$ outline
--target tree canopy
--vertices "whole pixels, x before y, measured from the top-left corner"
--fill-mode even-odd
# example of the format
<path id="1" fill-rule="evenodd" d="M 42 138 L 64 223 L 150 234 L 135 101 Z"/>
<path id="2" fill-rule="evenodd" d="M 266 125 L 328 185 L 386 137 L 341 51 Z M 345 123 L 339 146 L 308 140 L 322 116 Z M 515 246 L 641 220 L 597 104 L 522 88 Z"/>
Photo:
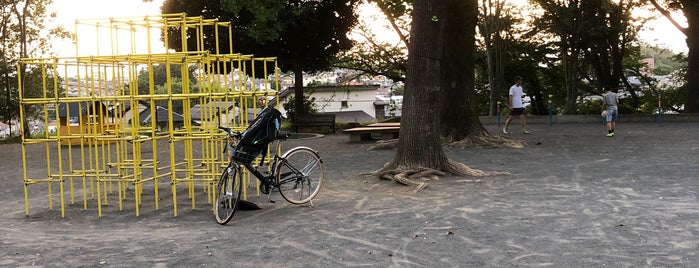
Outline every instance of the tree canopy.
<path id="1" fill-rule="evenodd" d="M 17 69 L 18 59 L 23 58 L 48 56 L 50 51 L 52 38 L 66 38 L 70 37 L 67 31 L 60 27 L 52 28 L 47 26 L 48 22 L 56 15 L 47 11 L 47 7 L 51 4 L 53 0 L 40 0 L 30 1 L 15 0 L 11 1 L 1 1 L 0 6 L 0 51 L 2 58 L 0 65 L 0 73 L 2 77 L 0 81 L 0 87 L 5 91 L 0 101 L 1 112 L 0 116 L 5 122 L 19 118 L 19 90 L 16 76 L 21 75 L 25 81 L 22 88 L 24 97 L 40 97 L 43 93 L 41 83 L 42 70 L 31 66 L 21 66 Z M 48 72 L 48 80 L 54 79 L 51 70 L 43 70 Z M 33 110 L 27 106 L 27 113 L 32 116 Z M 46 92 L 50 95 L 54 92 Z"/>
<path id="2" fill-rule="evenodd" d="M 315 72 L 328 69 L 337 53 L 352 47 L 353 43 L 346 35 L 357 22 L 354 10 L 358 0 L 336 0 L 312 1 L 290 0 L 286 1 L 270 0 L 215 0 L 193 1 L 166 0 L 160 10 L 164 13 L 174 13 L 185 12 L 189 16 L 200 16 L 233 23 L 233 53 L 252 54 L 257 57 L 277 57 L 281 71 L 286 72 L 290 71 L 295 73 L 295 99 L 303 100 L 303 72 Z M 206 42 L 204 49 L 215 53 L 214 28 L 204 33 Z M 172 29 L 173 33 L 169 34 L 171 49 L 181 50 L 178 29 Z M 221 34 L 219 38 L 219 53 L 230 53 L 227 34 Z M 305 113 L 302 101 L 296 101 L 296 112 Z M 195 41 L 190 38 L 188 48 L 195 48 Z"/>
<path id="3" fill-rule="evenodd" d="M 644 44 L 638 40 L 638 32 L 649 18 L 635 15 L 634 11 L 646 8 L 645 1 L 605 1 L 601 0 L 583 1 L 535 0 L 524 6 L 515 6 L 505 0 L 479 0 L 480 18 L 477 37 L 479 52 L 476 56 L 476 89 L 480 114 L 495 114 L 497 102 L 506 100 L 506 91 L 514 76 L 526 76 L 525 88 L 532 101 L 530 112 L 536 114 L 548 114 L 547 102 L 551 101 L 555 113 L 561 112 L 571 114 L 586 112 L 577 107 L 584 103 L 583 96 L 600 94 L 605 86 L 629 91 L 632 97 L 630 106 L 641 108 L 642 92 L 628 84 L 628 76 L 633 74 L 642 59 L 638 49 Z M 396 81 L 403 81 L 405 61 L 398 61 L 406 58 L 405 49 L 399 49 L 403 39 L 398 39 L 393 43 L 381 42 L 361 24 L 358 28 L 363 44 L 358 44 L 354 50 L 347 52 L 338 66 L 364 71 L 371 74 L 382 74 L 392 78 L 398 76 Z M 384 12 L 389 26 L 399 25 L 391 21 L 401 18 L 406 14 L 393 12 L 408 10 L 412 1 L 384 0 L 367 2 Z M 673 70 L 663 69 L 659 71 L 667 73 Z"/>

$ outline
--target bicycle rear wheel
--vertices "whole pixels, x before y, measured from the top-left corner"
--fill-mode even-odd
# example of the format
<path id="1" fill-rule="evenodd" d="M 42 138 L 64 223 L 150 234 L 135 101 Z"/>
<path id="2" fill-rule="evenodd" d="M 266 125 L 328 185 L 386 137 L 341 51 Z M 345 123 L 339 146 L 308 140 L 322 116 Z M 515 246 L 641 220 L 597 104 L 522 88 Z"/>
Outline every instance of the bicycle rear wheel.
<path id="1" fill-rule="evenodd" d="M 242 175 L 239 166 L 232 164 L 223 171 L 216 187 L 216 198 L 214 208 L 214 213 L 217 223 L 223 225 L 227 224 L 232 218 L 238 206 L 241 197 L 242 187 Z"/>
<path id="2" fill-rule="evenodd" d="M 324 178 L 324 170 L 322 161 L 317 153 L 308 147 L 296 147 L 285 153 L 278 161 L 275 168 L 275 177 L 277 182 L 277 186 L 283 198 L 289 202 L 295 204 L 303 204 L 312 200 L 319 192 L 322 186 Z"/>

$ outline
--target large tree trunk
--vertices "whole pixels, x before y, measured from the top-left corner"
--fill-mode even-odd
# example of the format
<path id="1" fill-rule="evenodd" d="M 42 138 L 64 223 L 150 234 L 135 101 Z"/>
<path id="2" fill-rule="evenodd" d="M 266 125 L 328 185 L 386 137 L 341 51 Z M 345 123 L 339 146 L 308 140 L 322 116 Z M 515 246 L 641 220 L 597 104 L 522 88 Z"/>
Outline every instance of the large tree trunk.
<path id="1" fill-rule="evenodd" d="M 685 112 L 692 113 L 699 113 L 699 4 L 694 0 L 683 0 L 684 9 L 683 10 L 688 22 L 688 27 L 686 31 L 688 51 L 687 89 Z"/>
<path id="2" fill-rule="evenodd" d="M 442 114 L 442 134 L 446 142 L 458 141 L 470 136 L 487 135 L 487 132 L 479 120 L 478 115 L 474 89 L 475 63 L 475 31 L 478 18 L 477 0 L 448 0 L 447 22 L 445 32 L 444 51 L 442 69 L 441 86 L 443 93 L 441 102 Z"/>
<path id="3" fill-rule="evenodd" d="M 409 49 L 406 85 L 403 103 L 403 112 L 401 120 L 401 128 L 397 151 L 393 159 L 376 175 L 380 178 L 394 180 L 406 185 L 415 186 L 414 191 L 419 191 L 427 185 L 423 180 L 450 174 L 459 175 L 483 176 L 493 174 L 477 170 L 473 170 L 462 164 L 449 162 L 441 145 L 440 132 L 440 119 L 442 110 L 439 106 L 442 96 L 441 86 L 444 50 L 445 29 L 448 22 L 447 9 L 447 1 L 439 0 L 416 0 L 414 4 Z"/>
<path id="4" fill-rule="evenodd" d="M 571 49 L 570 55 L 567 49 L 562 49 L 562 54 L 567 95 L 566 98 L 566 108 L 565 112 L 569 115 L 577 113 L 577 103 L 578 93 L 577 82 L 579 53 L 577 49 Z"/>
<path id="5" fill-rule="evenodd" d="M 303 103 L 304 97 L 303 72 L 303 70 L 300 65 L 296 68 L 294 68 L 294 95 L 295 101 L 294 105 L 295 115 L 304 115 L 309 112 L 305 110 L 304 101 Z"/>
<path id="6" fill-rule="evenodd" d="M 416 0 L 414 4 L 410 37 L 406 82 L 401 123 L 401 132 L 399 138 L 397 151 L 392 161 L 385 166 L 378 176 L 382 177 L 394 170 L 398 170 L 399 174 L 390 178 L 415 187 L 416 192 L 427 185 L 408 179 L 409 173 L 403 173 L 412 170 L 441 170 L 448 164 L 448 160 L 441 146 L 440 137 L 440 124 L 439 120 L 441 110 L 437 105 L 440 101 L 440 71 L 442 67 L 443 46 L 446 21 L 446 1 L 438 0 Z"/>
<path id="7" fill-rule="evenodd" d="M 441 96 L 440 73 L 442 66 L 443 46 L 446 21 L 446 1 L 438 0 L 419 0 L 414 2 L 413 20 L 411 29 L 406 81 L 406 85 L 401 122 L 401 133 L 398 145 L 398 150 L 395 157 L 388 167 L 392 168 L 401 167 L 426 167 L 440 169 L 447 161 L 440 142 L 440 129 L 439 120 L 441 113 L 438 105 Z"/>

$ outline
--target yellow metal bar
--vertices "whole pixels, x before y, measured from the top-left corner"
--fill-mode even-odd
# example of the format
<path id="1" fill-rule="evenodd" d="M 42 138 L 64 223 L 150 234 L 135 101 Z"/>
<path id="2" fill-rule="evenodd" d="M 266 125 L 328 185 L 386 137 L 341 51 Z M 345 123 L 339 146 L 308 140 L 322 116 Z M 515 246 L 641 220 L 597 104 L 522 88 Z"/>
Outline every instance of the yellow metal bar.
<path id="1" fill-rule="evenodd" d="M 88 195 L 97 202 L 98 217 L 102 217 L 102 205 L 107 203 L 113 182 L 117 185 L 119 210 L 123 210 L 129 184 L 133 185 L 133 199 L 137 217 L 141 213 L 142 195 L 152 185 L 156 210 L 160 207 L 159 179 L 170 178 L 174 213 L 177 217 L 177 184 L 184 183 L 192 209 L 196 207 L 200 184 L 208 202 L 212 202 L 215 183 L 222 167 L 227 161 L 222 155 L 225 137 L 217 128 L 219 124 L 242 130 L 248 125 L 248 108 L 258 109 L 257 98 L 275 96 L 279 90 L 278 69 L 275 58 L 255 58 L 250 55 L 232 54 L 220 54 L 223 49 L 216 43 L 215 53 L 203 51 L 203 34 L 207 27 L 214 27 L 216 39 L 220 38 L 220 26 L 228 29 L 229 52 L 233 49 L 231 24 L 182 14 L 168 14 L 141 20 L 119 18 L 106 20 L 83 20 L 75 22 L 76 40 L 80 40 L 78 25 L 92 25 L 97 37 L 108 33 L 110 46 L 97 45 L 95 56 L 80 56 L 77 44 L 75 57 L 22 59 L 21 64 L 38 66 L 42 69 L 44 95 L 35 98 L 21 97 L 22 110 L 31 105 L 38 107 L 44 118 L 44 135 L 34 137 L 26 136 L 23 140 L 23 157 L 25 189 L 25 213 L 29 214 L 29 197 L 28 184 L 47 183 L 50 210 L 53 205 L 52 194 L 54 183 L 59 183 L 60 196 L 64 197 L 63 182 L 68 178 L 71 203 L 78 194 L 73 188 L 73 179 L 82 179 L 84 209 L 88 209 Z M 137 38 L 137 32 L 145 30 L 149 38 L 152 30 L 162 30 L 165 38 L 174 27 L 180 27 L 183 51 L 152 54 L 150 39 L 145 40 L 146 53 L 141 54 L 135 49 L 145 44 Z M 27 161 L 26 146 L 44 145 L 47 179 L 30 179 L 26 170 Z M 154 75 L 155 65 L 164 66 L 167 72 L 164 90 L 156 90 Z M 138 76 L 144 66 L 150 75 L 145 94 L 139 94 Z M 140 125 L 139 104 L 152 110 L 150 124 Z M 162 128 L 155 113 L 160 105 L 167 106 L 167 128 Z M 171 78 L 176 66 L 181 67 L 182 91 L 174 91 L 175 82 Z M 65 80 L 62 86 L 56 79 L 48 81 L 48 69 L 54 70 L 53 77 L 58 77 L 58 68 L 63 68 L 65 77 L 76 76 Z M 196 47 L 188 48 L 186 32 L 193 28 Z M 193 125 L 192 110 L 194 104 L 200 105 L 200 121 Z M 182 127 L 175 127 L 178 123 L 173 113 L 178 106 L 182 106 Z M 56 119 L 56 134 L 50 134 L 48 118 L 51 113 Z M 117 42 L 130 44 L 129 54 L 119 56 L 121 48 Z M 162 157 L 170 158 L 169 165 L 159 164 Z M 194 68 L 198 77 L 190 77 L 189 68 Z M 274 75 L 268 70 L 270 62 L 275 65 Z M 78 117 L 77 125 L 71 126 L 71 117 Z M 168 146 L 163 147 L 161 139 L 168 138 Z M 144 151 L 144 144 L 150 144 L 151 152 Z M 255 63 L 263 63 L 263 68 L 255 69 Z M 264 78 L 260 80 L 253 78 L 260 74 Z M 130 104 L 130 113 L 123 107 Z M 244 173 L 249 184 L 250 174 Z M 78 111 L 67 108 L 78 106 Z M 22 113 L 20 120 L 27 120 Z M 101 55 L 108 51 L 113 55 Z"/>

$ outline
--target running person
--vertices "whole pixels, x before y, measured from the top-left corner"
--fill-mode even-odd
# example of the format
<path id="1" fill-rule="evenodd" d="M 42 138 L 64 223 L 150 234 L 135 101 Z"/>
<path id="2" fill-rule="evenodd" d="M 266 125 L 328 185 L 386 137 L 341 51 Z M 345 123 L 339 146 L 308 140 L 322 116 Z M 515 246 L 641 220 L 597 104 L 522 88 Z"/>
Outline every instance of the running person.
<path id="1" fill-rule="evenodd" d="M 513 116 L 520 116 L 521 132 L 524 134 L 530 134 L 526 127 L 526 122 L 525 111 L 523 105 L 522 98 L 524 94 L 522 86 L 522 77 L 516 75 L 515 80 L 515 84 L 511 86 L 509 90 L 508 105 L 510 111 L 505 123 L 505 127 L 503 129 L 503 133 L 508 134 L 510 133 L 508 129 L 509 125 L 515 117 Z"/>

